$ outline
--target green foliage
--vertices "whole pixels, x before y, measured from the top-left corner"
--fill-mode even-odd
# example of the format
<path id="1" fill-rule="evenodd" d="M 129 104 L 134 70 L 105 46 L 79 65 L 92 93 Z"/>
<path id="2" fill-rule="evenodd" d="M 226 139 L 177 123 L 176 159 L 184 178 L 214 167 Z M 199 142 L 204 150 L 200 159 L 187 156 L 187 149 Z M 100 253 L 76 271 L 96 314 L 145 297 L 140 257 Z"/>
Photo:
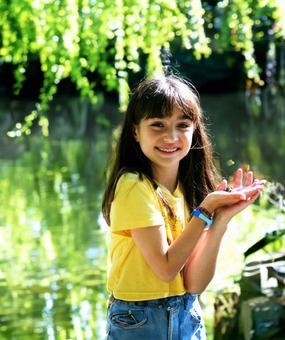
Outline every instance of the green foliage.
<path id="1" fill-rule="evenodd" d="M 265 236 L 269 232 L 280 229 L 285 227 L 285 213 L 272 205 L 269 201 L 269 196 L 270 190 L 266 189 L 258 203 L 250 206 L 244 211 L 232 220 L 224 237 L 222 247 L 220 253 L 215 277 L 204 294 L 201 296 L 204 309 L 204 317 L 207 330 L 207 337 L 209 340 L 213 339 L 213 330 L 215 325 L 214 316 L 214 303 L 217 296 L 222 298 L 222 293 L 227 292 L 240 294 L 239 280 L 241 277 L 244 264 L 244 258 L 243 253 L 250 247 Z M 285 246 L 285 237 L 283 236 L 266 246 L 249 257 L 250 261 L 257 261 L 265 254 L 269 254 L 275 252 L 282 252 Z M 228 314 L 233 306 L 227 305 L 227 301 L 224 301 L 226 308 Z"/>
<path id="2" fill-rule="evenodd" d="M 245 67 L 249 78 L 257 82 L 260 80 L 258 67 L 255 61 L 254 53 L 253 32 L 253 18 L 251 17 L 253 9 L 251 6 L 251 1 L 246 1 L 234 0 L 230 2 L 226 1 L 220 2 L 221 15 L 219 17 L 221 28 L 220 32 L 221 44 L 222 48 L 227 48 L 230 43 L 235 50 L 240 52 L 243 54 L 245 61 Z"/>
<path id="3" fill-rule="evenodd" d="M 48 123 L 44 115 L 48 109 L 48 105 L 57 91 L 57 86 L 63 79 L 68 78 L 75 84 L 82 97 L 88 97 L 94 105 L 97 101 L 96 90 L 97 83 L 93 79 L 92 74 L 96 73 L 107 90 L 118 90 L 120 99 L 121 109 L 125 109 L 128 98 L 128 77 L 131 72 L 141 71 L 141 56 L 146 56 L 146 75 L 150 76 L 164 72 L 160 53 L 162 49 L 171 49 L 171 42 L 179 38 L 184 49 L 191 49 L 196 58 L 209 56 L 212 48 L 222 51 L 233 49 L 242 53 L 248 78 L 260 83 L 260 71 L 255 59 L 254 44 L 256 40 L 264 38 L 267 30 L 271 30 L 273 35 L 278 39 L 285 37 L 284 2 L 280 0 L 229 0 L 217 1 L 215 6 L 211 6 L 212 1 L 156 0 L 104 0 L 100 1 L 88 0 L 9 0 L 0 0 L 0 62 L 15 64 L 15 93 L 19 93 L 25 78 L 25 72 L 30 59 L 39 59 L 44 78 L 43 84 L 40 91 L 39 102 L 35 110 L 27 119 L 21 130 L 24 134 L 29 134 L 32 121 L 38 118 L 44 134 L 48 134 Z"/>

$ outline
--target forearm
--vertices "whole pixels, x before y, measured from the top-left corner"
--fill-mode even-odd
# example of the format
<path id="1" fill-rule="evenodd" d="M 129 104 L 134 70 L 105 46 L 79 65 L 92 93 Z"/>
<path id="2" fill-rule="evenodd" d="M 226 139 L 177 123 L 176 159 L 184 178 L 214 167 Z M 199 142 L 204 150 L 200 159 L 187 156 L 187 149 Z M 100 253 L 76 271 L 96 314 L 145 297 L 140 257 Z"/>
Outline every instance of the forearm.
<path id="1" fill-rule="evenodd" d="M 192 217 L 182 234 L 173 243 L 168 249 L 166 256 L 167 260 L 165 264 L 170 280 L 174 278 L 184 267 L 190 268 L 194 278 L 193 282 L 196 286 L 197 282 L 201 287 L 208 284 L 214 274 L 216 261 L 221 241 L 226 228 L 227 223 L 221 220 L 215 221 L 212 226 L 208 231 L 205 231 L 205 222 L 196 217 Z"/>
<path id="2" fill-rule="evenodd" d="M 168 245 L 164 226 L 131 229 L 133 239 L 136 245 L 140 250 L 145 260 L 159 278 L 164 281 L 169 282 L 173 280 L 181 271 L 184 267 L 196 244 L 204 230 L 205 224 L 200 218 L 193 217 L 189 223 L 185 227 L 182 233 L 169 245 Z"/>
<path id="3" fill-rule="evenodd" d="M 169 247 L 166 254 L 164 263 L 162 265 L 162 269 L 164 266 L 164 271 L 166 274 L 166 280 L 169 281 L 173 280 L 178 273 L 183 269 L 189 257 L 195 248 L 198 241 L 203 233 L 205 223 L 197 218 L 192 218 L 190 222 L 186 226 L 182 233 Z"/>
<path id="4" fill-rule="evenodd" d="M 253 184 L 251 179 L 247 187 L 241 191 L 245 194 L 245 198 L 234 204 L 227 204 L 219 209 L 215 214 L 214 222 L 210 229 L 202 235 L 199 239 L 184 268 L 184 281 L 185 287 L 189 292 L 196 293 L 200 293 L 205 290 L 205 289 L 215 274 L 216 263 L 222 239 L 227 227 L 227 225 L 234 216 L 251 204 L 257 199 L 266 181 L 258 181 Z M 218 208 L 216 207 L 210 211 L 214 211 Z M 206 208 L 208 208 L 207 204 L 205 204 Z"/>
<path id="5" fill-rule="evenodd" d="M 205 289 L 212 279 L 215 273 L 217 258 L 219 251 L 222 239 L 227 227 L 227 223 L 225 221 L 221 221 L 217 220 L 219 221 L 215 221 L 209 230 L 204 232 L 199 239 L 195 247 L 184 268 L 184 282 L 186 290 L 192 293 L 200 293 L 205 290 Z"/>

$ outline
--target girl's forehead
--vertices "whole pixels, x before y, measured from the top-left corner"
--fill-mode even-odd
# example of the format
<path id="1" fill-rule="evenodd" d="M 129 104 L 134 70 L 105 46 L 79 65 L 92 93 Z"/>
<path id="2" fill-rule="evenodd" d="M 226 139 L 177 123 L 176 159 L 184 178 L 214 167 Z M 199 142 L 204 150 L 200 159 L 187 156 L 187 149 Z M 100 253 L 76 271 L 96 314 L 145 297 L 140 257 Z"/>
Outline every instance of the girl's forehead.
<path id="1" fill-rule="evenodd" d="M 181 109 L 177 108 L 173 108 L 173 110 L 167 114 L 163 114 L 161 113 L 156 115 L 154 114 L 150 115 L 152 116 L 146 115 L 145 119 L 153 119 L 157 118 L 162 119 L 175 119 L 179 120 L 186 119 L 190 119 L 190 115 L 183 112 Z"/>
<path id="2" fill-rule="evenodd" d="M 142 119 L 146 119 L 144 120 L 151 119 L 166 119 L 177 120 L 188 119 L 193 120 L 194 116 L 193 118 L 194 115 L 192 111 L 186 111 L 181 109 L 177 107 L 173 107 L 172 110 L 170 110 L 166 112 L 162 110 L 162 111 L 148 113 L 147 111 Z"/>

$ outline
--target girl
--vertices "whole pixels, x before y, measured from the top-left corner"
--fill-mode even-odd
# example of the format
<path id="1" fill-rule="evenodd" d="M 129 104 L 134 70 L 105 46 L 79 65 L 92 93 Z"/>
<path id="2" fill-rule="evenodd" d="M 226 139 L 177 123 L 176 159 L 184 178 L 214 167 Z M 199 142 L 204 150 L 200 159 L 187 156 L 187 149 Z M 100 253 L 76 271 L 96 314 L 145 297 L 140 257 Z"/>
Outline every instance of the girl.
<path id="1" fill-rule="evenodd" d="M 117 149 L 115 162 L 111 171 L 103 202 L 103 214 L 110 227 L 109 252 L 109 262 L 107 288 L 111 295 L 109 300 L 107 330 L 108 340 L 167 340 L 206 339 L 205 331 L 197 297 L 207 286 L 214 275 L 216 260 L 222 238 L 232 217 L 252 203 L 259 196 L 265 181 L 254 181 L 252 172 L 248 173 L 243 187 L 243 174 L 241 168 L 236 173 L 233 191 L 227 190 L 227 180 L 222 181 L 216 190 L 217 175 L 213 165 L 210 145 L 204 126 L 198 98 L 192 86 L 174 76 L 167 76 L 143 81 L 133 92 L 130 99 Z"/>

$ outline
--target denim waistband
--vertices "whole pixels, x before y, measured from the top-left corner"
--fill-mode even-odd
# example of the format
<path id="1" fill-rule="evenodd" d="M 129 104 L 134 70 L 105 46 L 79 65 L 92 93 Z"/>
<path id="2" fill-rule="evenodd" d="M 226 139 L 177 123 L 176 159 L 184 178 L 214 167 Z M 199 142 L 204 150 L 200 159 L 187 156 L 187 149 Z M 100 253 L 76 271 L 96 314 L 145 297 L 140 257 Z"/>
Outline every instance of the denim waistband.
<path id="1" fill-rule="evenodd" d="M 185 293 L 185 294 L 177 296 L 173 296 L 169 297 L 156 299 L 152 300 L 132 301 L 127 301 L 114 298 L 112 294 L 109 299 L 109 304 L 112 304 L 112 302 L 116 301 L 116 303 L 132 306 L 151 307 L 171 307 L 173 308 L 177 306 L 182 304 L 187 305 L 190 303 L 194 303 L 194 301 L 198 298 L 199 294 L 197 294 Z"/>

